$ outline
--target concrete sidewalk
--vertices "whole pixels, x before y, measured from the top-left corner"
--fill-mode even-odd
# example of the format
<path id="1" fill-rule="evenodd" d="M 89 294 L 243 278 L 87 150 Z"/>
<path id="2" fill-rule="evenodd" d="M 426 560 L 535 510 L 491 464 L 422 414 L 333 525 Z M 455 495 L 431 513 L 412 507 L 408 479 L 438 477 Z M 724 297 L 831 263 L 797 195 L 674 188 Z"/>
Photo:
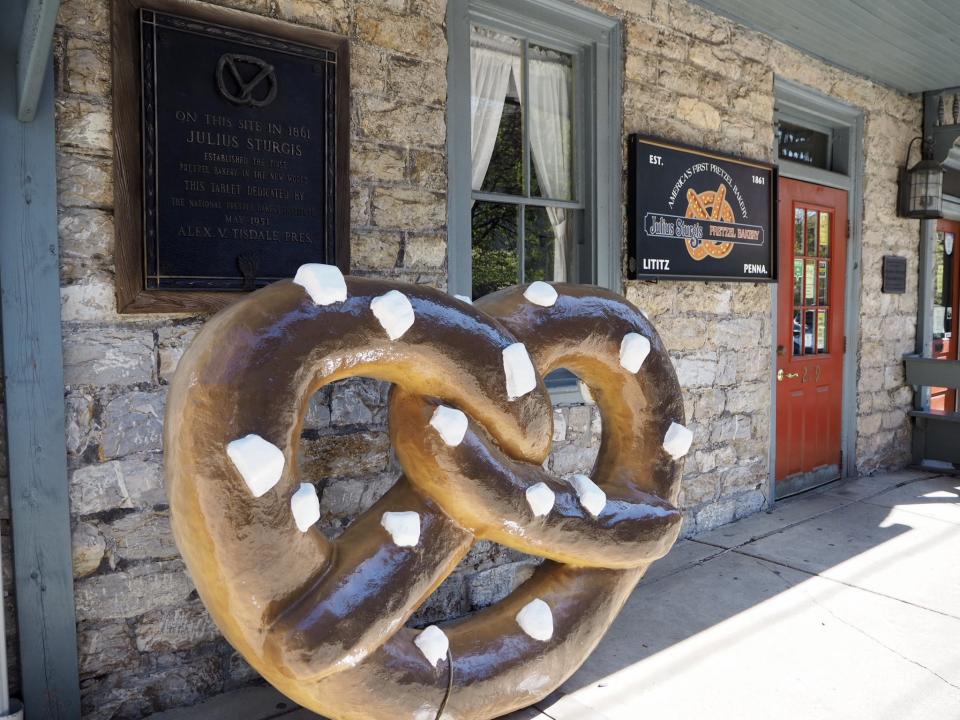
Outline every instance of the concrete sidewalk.
<path id="1" fill-rule="evenodd" d="M 776 504 L 775 508 L 681 543 L 652 567 L 595 653 L 558 691 L 534 708 L 507 716 L 509 720 L 630 720 L 658 717 L 728 720 L 837 720 L 960 720 L 960 478 L 907 471 L 841 482 Z M 317 720 L 317 716 L 294 706 L 269 688 L 250 688 L 192 708 L 151 716 L 156 720 L 268 720 Z"/>

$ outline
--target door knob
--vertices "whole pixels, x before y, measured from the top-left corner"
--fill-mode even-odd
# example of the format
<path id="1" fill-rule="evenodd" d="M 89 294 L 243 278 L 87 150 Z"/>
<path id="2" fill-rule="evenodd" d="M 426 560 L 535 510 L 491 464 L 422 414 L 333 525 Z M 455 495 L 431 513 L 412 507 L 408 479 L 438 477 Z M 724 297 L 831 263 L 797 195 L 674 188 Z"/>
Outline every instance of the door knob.
<path id="1" fill-rule="evenodd" d="M 777 373 L 777 378 L 778 382 L 782 381 L 786 378 L 795 378 L 799 377 L 799 373 L 795 373 L 789 372 L 785 373 L 783 369 L 779 369 Z"/>

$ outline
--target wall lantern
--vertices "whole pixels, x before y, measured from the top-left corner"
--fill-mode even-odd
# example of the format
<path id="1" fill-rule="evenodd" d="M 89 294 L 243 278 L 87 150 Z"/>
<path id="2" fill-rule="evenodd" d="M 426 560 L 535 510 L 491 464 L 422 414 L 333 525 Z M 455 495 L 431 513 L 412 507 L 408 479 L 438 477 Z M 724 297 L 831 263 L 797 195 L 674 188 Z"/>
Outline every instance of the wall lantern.
<path id="1" fill-rule="evenodd" d="M 944 244 L 945 254 L 948 256 L 952 255 L 954 244 L 954 237 L 952 233 L 944 233 Z"/>
<path id="2" fill-rule="evenodd" d="M 899 172 L 899 185 L 898 214 L 903 217 L 926 219 L 942 218 L 942 193 L 943 167 L 932 158 L 925 142 L 924 158 L 911 168 L 908 169 L 910 150 L 913 144 L 918 138 L 914 138 L 908 147 L 906 162 Z"/>

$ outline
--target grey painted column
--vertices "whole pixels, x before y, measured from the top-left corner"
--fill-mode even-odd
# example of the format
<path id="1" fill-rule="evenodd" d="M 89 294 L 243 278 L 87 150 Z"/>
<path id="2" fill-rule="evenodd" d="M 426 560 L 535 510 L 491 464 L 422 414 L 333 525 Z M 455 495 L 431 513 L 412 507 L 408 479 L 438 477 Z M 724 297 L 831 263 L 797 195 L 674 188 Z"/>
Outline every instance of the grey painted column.
<path id="1" fill-rule="evenodd" d="M 64 423 L 64 392 L 60 316 L 53 75 L 49 52 L 32 71 L 43 75 L 34 121 L 19 122 L 16 61 L 26 2 L 6 2 L 0 30 L 0 275 L 11 507 L 23 696 L 27 720 L 75 720 L 80 717 L 80 704 Z"/>
<path id="2" fill-rule="evenodd" d="M 922 220 L 920 224 L 920 241 L 918 257 L 918 311 L 916 341 L 916 353 L 923 357 L 932 357 L 933 288 L 933 252 L 937 222 L 936 220 Z M 921 387 L 915 398 L 915 409 L 928 410 L 930 401 L 930 387 Z"/>

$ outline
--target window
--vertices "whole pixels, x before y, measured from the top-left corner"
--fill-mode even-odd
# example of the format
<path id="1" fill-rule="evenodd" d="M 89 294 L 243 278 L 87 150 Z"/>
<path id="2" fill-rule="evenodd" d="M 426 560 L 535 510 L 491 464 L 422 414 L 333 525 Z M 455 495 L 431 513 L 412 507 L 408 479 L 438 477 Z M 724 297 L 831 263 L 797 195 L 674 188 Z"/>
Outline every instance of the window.
<path id="1" fill-rule="evenodd" d="M 448 10 L 450 52 L 448 113 L 449 195 L 449 284 L 451 292 L 479 297 L 506 286 L 538 280 L 594 283 L 620 289 L 620 159 L 619 24 L 615 19 L 557 0 L 451 0 Z"/>

